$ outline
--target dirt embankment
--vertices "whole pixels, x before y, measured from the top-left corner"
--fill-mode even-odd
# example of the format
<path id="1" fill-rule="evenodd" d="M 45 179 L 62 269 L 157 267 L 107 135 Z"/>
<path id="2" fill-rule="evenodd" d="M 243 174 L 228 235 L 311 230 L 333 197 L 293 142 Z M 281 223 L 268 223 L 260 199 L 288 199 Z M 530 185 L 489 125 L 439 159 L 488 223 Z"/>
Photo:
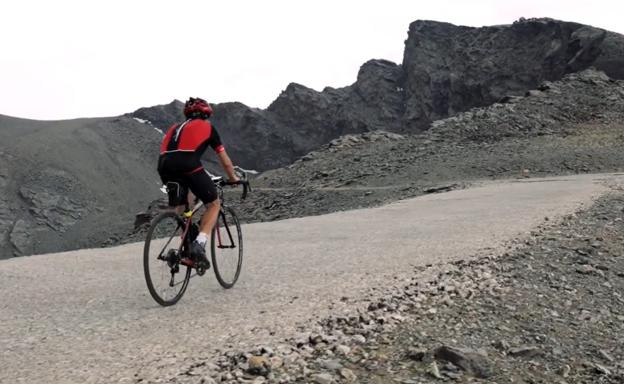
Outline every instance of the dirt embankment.
<path id="1" fill-rule="evenodd" d="M 154 165 L 158 156 L 152 148 L 157 148 L 161 137 L 153 128 L 127 117 L 83 119 L 60 121 L 37 121 L 0 116 L 0 260 L 14 256 L 28 255 L 103 245 L 121 227 L 129 228 L 137 210 L 148 200 L 159 196 L 158 187 L 159 180 Z"/>

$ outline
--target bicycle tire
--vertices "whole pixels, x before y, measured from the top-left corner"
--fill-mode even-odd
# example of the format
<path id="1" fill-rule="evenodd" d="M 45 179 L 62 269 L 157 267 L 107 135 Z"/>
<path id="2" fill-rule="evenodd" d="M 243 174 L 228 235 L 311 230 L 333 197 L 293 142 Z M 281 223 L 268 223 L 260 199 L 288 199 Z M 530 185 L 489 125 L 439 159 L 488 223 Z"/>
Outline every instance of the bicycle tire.
<path id="1" fill-rule="evenodd" d="M 188 286 L 191 274 L 191 268 L 186 266 L 186 272 L 180 271 L 184 266 L 178 262 L 184 256 L 181 243 L 176 247 L 167 248 L 173 239 L 181 236 L 184 230 L 182 221 L 175 212 L 163 212 L 155 217 L 152 221 L 145 240 L 143 261 L 145 278 L 149 292 L 155 301 L 162 306 L 170 306 L 176 304 L 184 294 Z M 176 294 L 171 298 L 165 298 L 164 294 L 160 293 L 154 283 L 154 277 L 151 271 L 151 265 L 162 271 L 165 268 L 169 268 L 169 273 L 172 273 L 173 268 L 177 266 L 179 273 L 184 273 L 183 279 L 173 287 L 179 286 L 179 291 L 172 290 Z M 161 224 L 160 230 L 170 230 L 170 228 L 164 228 L 166 220 L 172 225 L 176 225 L 174 232 L 170 235 L 163 248 L 156 243 L 159 234 L 159 224 Z M 159 259 L 157 258 L 167 251 L 166 259 Z M 178 252 L 174 255 L 168 256 L 171 251 Z M 154 249 L 157 253 L 149 253 Z M 170 284 L 174 279 L 170 277 Z"/>
<path id="2" fill-rule="evenodd" d="M 220 285 L 226 289 L 232 288 L 238 279 L 242 268 L 243 254 L 243 242 L 241 226 L 234 210 L 229 207 L 223 207 L 220 211 L 215 226 L 212 231 L 211 236 L 211 257 L 215 275 Z M 232 278 L 226 278 L 224 275 L 224 268 L 225 260 L 236 267 Z M 218 261 L 218 256 L 225 256 L 224 260 Z M 221 240 L 227 242 L 228 246 L 223 246 Z M 237 251 L 231 252 L 226 252 L 228 248 Z M 236 234 L 231 232 L 235 230 Z"/>

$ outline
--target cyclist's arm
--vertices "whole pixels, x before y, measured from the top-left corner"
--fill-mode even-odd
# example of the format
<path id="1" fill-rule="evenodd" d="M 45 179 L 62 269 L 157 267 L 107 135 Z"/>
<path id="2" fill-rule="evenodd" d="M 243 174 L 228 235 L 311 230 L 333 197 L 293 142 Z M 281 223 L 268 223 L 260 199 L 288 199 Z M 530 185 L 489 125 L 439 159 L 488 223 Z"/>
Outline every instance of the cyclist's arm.
<path id="1" fill-rule="evenodd" d="M 210 137 L 208 143 L 210 146 L 216 153 L 219 161 L 222 167 L 227 175 L 228 181 L 235 182 L 239 180 L 239 179 L 234 170 L 233 164 L 226 152 L 216 128 L 212 124 L 212 129 Z"/>
<path id="2" fill-rule="evenodd" d="M 218 159 L 222 167 L 226 173 L 229 182 L 233 182 L 240 181 L 234 170 L 233 164 L 226 151 L 223 149 L 217 153 Z"/>

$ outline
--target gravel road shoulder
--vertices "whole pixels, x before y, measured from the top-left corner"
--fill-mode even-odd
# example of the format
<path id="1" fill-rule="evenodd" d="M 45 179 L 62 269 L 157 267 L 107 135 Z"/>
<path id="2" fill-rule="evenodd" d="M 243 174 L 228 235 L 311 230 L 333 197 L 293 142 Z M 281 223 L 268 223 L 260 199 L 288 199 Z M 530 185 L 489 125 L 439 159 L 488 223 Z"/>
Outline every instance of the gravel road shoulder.
<path id="1" fill-rule="evenodd" d="M 612 186 L 613 190 L 599 199 L 590 207 L 556 221 L 548 221 L 500 257 L 484 254 L 477 260 L 456 262 L 448 265 L 417 268 L 411 282 L 396 282 L 378 292 L 377 299 L 351 313 L 329 317 L 301 330 L 301 335 L 281 345 L 265 346 L 242 352 L 229 352 L 213 363 L 200 363 L 174 380 L 182 382 L 288 382 L 338 383 L 343 382 L 380 383 L 396 382 L 408 384 L 446 382 L 544 383 L 621 383 L 624 379 L 624 195 L 624 189 Z M 433 277 L 427 281 L 420 279 L 426 274 Z"/>

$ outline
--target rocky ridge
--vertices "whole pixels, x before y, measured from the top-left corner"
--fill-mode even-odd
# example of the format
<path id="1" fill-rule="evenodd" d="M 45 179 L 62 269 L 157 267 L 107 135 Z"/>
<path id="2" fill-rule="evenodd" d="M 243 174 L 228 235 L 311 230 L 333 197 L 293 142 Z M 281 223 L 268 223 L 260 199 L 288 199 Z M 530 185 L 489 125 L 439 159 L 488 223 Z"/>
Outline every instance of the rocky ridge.
<path id="1" fill-rule="evenodd" d="M 604 73 L 591 69 L 568 75 L 561 81 L 544 83 L 522 96 L 511 96 L 489 107 L 473 109 L 450 118 L 434 122 L 428 131 L 419 135 L 402 135 L 379 132 L 345 136 L 307 154 L 287 167 L 262 173 L 254 182 L 257 191 L 239 209 L 249 221 L 269 220 L 323 213 L 381 204 L 398 199 L 460 187 L 480 180 L 569 174 L 573 173 L 621 171 L 624 160 L 621 148 L 624 141 L 624 81 L 609 79 Z"/>
<path id="2" fill-rule="evenodd" d="M 581 173 L 621 172 L 624 158 L 621 148 L 624 143 L 624 81 L 611 79 L 600 71 L 589 69 L 578 73 L 566 75 L 561 81 L 545 82 L 521 96 L 508 96 L 489 107 L 472 109 L 453 117 L 434 122 L 428 131 L 417 135 L 405 135 L 380 131 L 342 136 L 303 156 L 287 167 L 265 172 L 252 181 L 255 189 L 246 201 L 239 201 L 236 191 L 227 197 L 246 222 L 269 221 L 379 205 L 405 198 L 459 188 L 486 180 Z M 125 237 L 125 241 L 140 240 L 146 223 L 165 201 L 153 201 L 150 211 L 142 213 L 133 234 Z"/>
<path id="3" fill-rule="evenodd" d="M 446 23 L 419 20 L 410 25 L 402 65 L 385 60 L 371 60 L 362 65 L 353 85 L 340 88 L 327 87 L 320 92 L 292 82 L 266 110 L 251 108 L 239 103 L 214 104 L 214 122 L 230 148 L 237 163 L 246 168 L 265 170 L 288 165 L 297 158 L 342 135 L 380 130 L 401 133 L 417 133 L 427 129 L 431 122 L 477 107 L 487 106 L 509 95 L 521 95 L 545 81 L 559 80 L 562 76 L 593 66 L 615 79 L 624 79 L 624 36 L 582 24 L 546 19 L 522 19 L 511 25 L 477 28 L 458 26 Z M 130 115 L 148 120 L 163 130 L 181 118 L 182 103 L 175 101 L 167 105 L 141 109 Z"/>
<path id="4" fill-rule="evenodd" d="M 561 22 L 550 19 L 522 19 L 510 25 L 479 28 L 459 27 L 450 24 L 425 21 L 416 21 L 410 25 L 403 62 L 406 78 L 406 119 L 418 125 L 429 123 L 471 108 L 492 104 L 506 95 L 522 95 L 527 89 L 534 88 L 543 81 L 559 79 L 565 74 L 579 71 L 592 66 L 604 71 L 611 77 L 622 79 L 622 67 L 616 69 L 612 62 L 614 58 L 610 50 L 621 52 L 622 44 L 620 37 L 600 29 L 575 23 Z"/>

